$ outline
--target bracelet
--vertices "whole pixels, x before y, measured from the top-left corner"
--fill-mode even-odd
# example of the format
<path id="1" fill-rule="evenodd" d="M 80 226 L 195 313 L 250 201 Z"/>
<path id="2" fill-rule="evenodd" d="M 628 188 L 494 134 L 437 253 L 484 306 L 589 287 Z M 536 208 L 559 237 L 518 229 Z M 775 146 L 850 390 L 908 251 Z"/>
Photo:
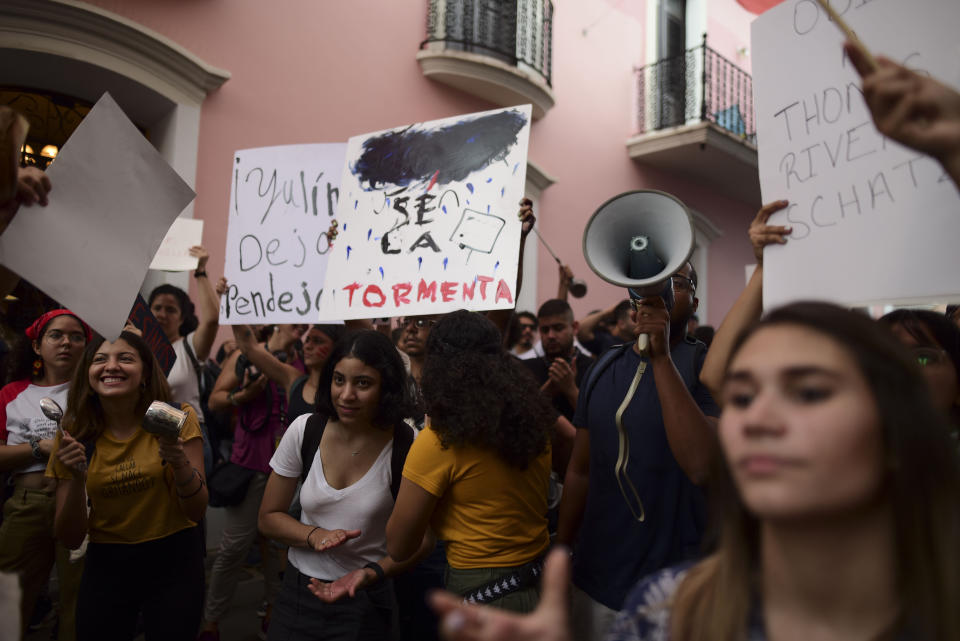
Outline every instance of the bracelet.
<path id="1" fill-rule="evenodd" d="M 312 544 L 310 542 L 310 536 L 316 531 L 322 528 L 318 527 L 320 526 L 316 526 L 307 534 L 306 539 L 306 545 L 308 548 L 312 548 Z"/>
<path id="2" fill-rule="evenodd" d="M 200 481 L 199 485 L 196 490 L 187 495 L 183 495 L 178 492 L 177 493 L 178 498 L 183 499 L 188 499 L 198 494 L 203 488 L 205 484 L 202 478 L 201 478 L 198 473 L 197 477 Z"/>
<path id="3" fill-rule="evenodd" d="M 206 271 L 204 270 L 197 269 L 193 274 L 195 278 L 206 277 L 207 275 Z"/>
<path id="4" fill-rule="evenodd" d="M 383 580 L 385 577 L 385 573 L 382 567 L 376 562 L 369 562 L 362 567 L 368 568 L 373 570 L 377 576 L 378 580 Z"/>
<path id="5" fill-rule="evenodd" d="M 197 468 L 193 468 L 193 472 L 187 480 L 183 482 L 175 482 L 176 487 L 184 487 L 191 483 L 194 477 L 194 476 L 199 477 L 199 472 Z"/>
<path id="6" fill-rule="evenodd" d="M 235 392 L 232 391 L 228 393 L 228 401 L 230 404 L 234 406 L 238 406 L 239 404 L 235 397 Z"/>

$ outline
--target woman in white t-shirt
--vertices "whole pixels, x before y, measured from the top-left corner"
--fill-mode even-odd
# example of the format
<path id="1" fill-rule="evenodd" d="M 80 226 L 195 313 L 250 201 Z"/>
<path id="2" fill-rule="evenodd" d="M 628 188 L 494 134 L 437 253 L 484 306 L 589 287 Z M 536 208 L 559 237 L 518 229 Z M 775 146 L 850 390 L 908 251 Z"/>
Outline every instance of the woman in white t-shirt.
<path id="1" fill-rule="evenodd" d="M 31 618 L 36 601 L 46 583 L 56 557 L 61 590 L 59 640 L 73 639 L 73 619 L 76 591 L 82 565 L 70 563 L 68 551 L 54 540 L 52 525 L 55 506 L 55 483 L 44 475 L 56 430 L 56 422 L 45 417 L 38 404 L 42 398 L 49 397 L 65 409 L 71 377 L 85 346 L 92 336 L 91 330 L 68 309 L 56 309 L 42 315 L 25 331 L 28 341 L 19 346 L 9 378 L 11 382 L 0 390 L 0 472 L 10 473 L 14 491 L 4 505 L 4 516 L 0 531 L 0 570 L 20 574 L 23 591 L 21 606 L 21 623 L 24 628 Z"/>
<path id="2" fill-rule="evenodd" d="M 172 346 L 177 357 L 167 377 L 175 403 L 188 403 L 194 408 L 201 422 L 201 428 L 204 433 L 204 463 L 208 473 L 212 465 L 212 451 L 208 451 L 210 439 L 206 435 L 201 404 L 200 385 L 197 368 L 208 359 L 218 329 L 219 297 L 205 270 L 209 255 L 203 246 L 190 247 L 190 255 L 198 258 L 198 266 L 193 276 L 198 282 L 199 308 L 195 314 L 195 306 L 185 291 L 173 285 L 165 284 L 154 288 L 149 296 L 148 305 Z M 221 278 L 220 288 L 225 287 L 225 280 Z"/>
<path id="3" fill-rule="evenodd" d="M 306 640 L 342 638 L 380 640 L 396 637 L 396 608 L 391 582 L 385 579 L 412 565 L 433 547 L 432 535 L 425 536 L 419 554 L 410 562 L 398 565 L 387 556 L 385 527 L 393 507 L 394 434 L 412 438 L 414 429 L 402 422 L 413 410 L 402 361 L 390 340 L 378 332 L 366 330 L 346 335 L 336 344 L 321 373 L 317 396 L 317 414 L 301 416 L 290 425 L 271 461 L 272 470 L 260 509 L 259 528 L 264 535 L 290 545 L 282 592 L 274 610 L 268 640 Z M 322 424 L 322 437 L 305 474 L 303 442 Z M 300 477 L 306 477 L 299 496 L 303 511 L 299 521 L 287 514 Z"/>

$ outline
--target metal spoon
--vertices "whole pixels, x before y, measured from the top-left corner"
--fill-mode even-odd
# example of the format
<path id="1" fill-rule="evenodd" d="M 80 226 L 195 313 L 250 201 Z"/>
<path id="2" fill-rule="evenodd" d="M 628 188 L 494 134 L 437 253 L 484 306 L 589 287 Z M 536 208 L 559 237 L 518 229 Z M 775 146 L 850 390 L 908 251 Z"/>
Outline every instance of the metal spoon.
<path id="1" fill-rule="evenodd" d="M 39 402 L 40 408 L 42 412 L 48 419 L 53 420 L 56 424 L 56 428 L 58 432 L 62 432 L 61 424 L 61 420 L 63 416 L 63 410 L 56 401 L 48 397 L 44 397 Z"/>

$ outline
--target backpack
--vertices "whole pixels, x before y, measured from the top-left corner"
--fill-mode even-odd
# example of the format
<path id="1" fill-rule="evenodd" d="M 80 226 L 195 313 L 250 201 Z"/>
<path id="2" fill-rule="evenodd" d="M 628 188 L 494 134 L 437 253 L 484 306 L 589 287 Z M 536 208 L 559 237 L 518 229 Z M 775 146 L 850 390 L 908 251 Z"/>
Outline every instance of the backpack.
<path id="1" fill-rule="evenodd" d="M 413 428 L 403 421 L 399 421 L 394 425 L 393 446 L 391 457 L 391 483 L 390 490 L 395 502 L 398 495 L 404 462 L 414 439 L 413 434 Z M 301 475 L 301 481 L 305 482 L 320 444 L 321 439 L 327 422 L 327 417 L 314 412 L 307 420 L 301 446 L 301 459 L 303 463 Z"/>
<path id="2" fill-rule="evenodd" d="M 197 378 L 202 418 L 209 434 L 218 438 L 231 433 L 230 415 L 210 410 L 208 402 L 220 372 L 220 368 L 209 362 L 201 365 L 195 355 L 188 337 L 184 337 L 183 344 Z"/>

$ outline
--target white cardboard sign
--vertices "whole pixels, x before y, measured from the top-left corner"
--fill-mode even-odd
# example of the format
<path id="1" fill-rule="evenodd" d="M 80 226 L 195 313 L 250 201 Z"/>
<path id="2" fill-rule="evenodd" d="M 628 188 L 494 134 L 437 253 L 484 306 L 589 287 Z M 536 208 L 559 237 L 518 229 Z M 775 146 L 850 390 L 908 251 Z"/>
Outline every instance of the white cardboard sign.
<path id="1" fill-rule="evenodd" d="M 350 138 L 340 185 L 341 197 L 337 214 L 341 233 L 332 249 L 319 318 L 330 320 L 441 313 L 458 309 L 483 310 L 514 307 L 521 225 L 516 214 L 524 190 L 531 108 L 524 106 L 460 116 Z"/>
<path id="2" fill-rule="evenodd" d="M 170 227 L 150 265 L 149 269 L 175 272 L 195 270 L 198 265 L 198 258 L 191 256 L 189 252 L 190 248 L 202 244 L 203 221 L 189 218 L 176 218 Z"/>
<path id="3" fill-rule="evenodd" d="M 309 323 L 317 318 L 330 246 L 327 232 L 333 218 L 341 192 L 338 186 L 346 147 L 344 143 L 278 146 L 242 150 L 235 152 L 230 200 L 224 273 L 230 285 L 221 302 L 220 324 L 267 323 Z"/>
<path id="4" fill-rule="evenodd" d="M 109 94 L 104 94 L 63 146 L 47 172 L 52 184 L 48 206 L 23 208 L 0 237 L 0 261 L 85 320 L 95 330 L 111 341 L 121 332 L 151 261 L 172 222 L 196 195 L 130 121 Z"/>
<path id="5" fill-rule="evenodd" d="M 771 246 L 765 250 L 764 305 L 768 308 L 799 299 L 826 299 L 850 306 L 957 299 L 960 294 L 960 254 L 955 247 L 960 234 L 960 195 L 937 162 L 881 136 L 874 126 L 860 90 L 860 79 L 842 52 L 843 35 L 814 0 L 787 0 L 763 14 L 752 24 L 753 83 L 758 126 L 759 172 L 764 203 L 787 198 L 790 208 L 773 216 L 771 224 L 790 224 L 794 230 L 785 246 Z M 931 74 L 952 87 L 960 86 L 956 29 L 960 21 L 960 2 L 948 0 L 833 0 L 833 5 L 871 51 Z"/>

